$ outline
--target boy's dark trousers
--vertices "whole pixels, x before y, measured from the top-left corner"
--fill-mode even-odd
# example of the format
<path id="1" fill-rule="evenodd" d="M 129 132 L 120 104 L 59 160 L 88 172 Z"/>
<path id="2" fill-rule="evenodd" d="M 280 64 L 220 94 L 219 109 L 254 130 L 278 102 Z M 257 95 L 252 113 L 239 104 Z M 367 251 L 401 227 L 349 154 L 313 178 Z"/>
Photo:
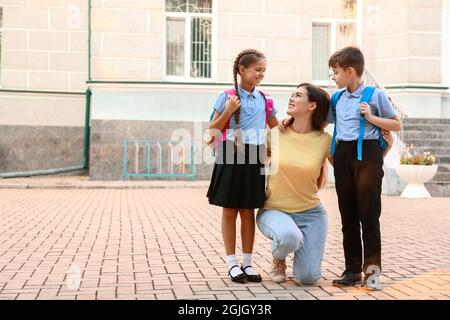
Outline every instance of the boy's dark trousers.
<path id="1" fill-rule="evenodd" d="M 334 172 L 336 189 L 341 217 L 346 270 L 355 273 L 366 272 L 369 266 L 378 266 L 381 272 L 381 239 L 379 218 L 381 214 L 381 197 L 382 179 L 384 175 L 382 150 L 378 140 L 364 140 L 363 145 L 363 161 L 357 161 L 357 141 L 344 142 L 338 140 L 334 156 Z M 362 228 L 362 238 L 364 246 L 364 261 L 361 237 L 361 226 Z"/>

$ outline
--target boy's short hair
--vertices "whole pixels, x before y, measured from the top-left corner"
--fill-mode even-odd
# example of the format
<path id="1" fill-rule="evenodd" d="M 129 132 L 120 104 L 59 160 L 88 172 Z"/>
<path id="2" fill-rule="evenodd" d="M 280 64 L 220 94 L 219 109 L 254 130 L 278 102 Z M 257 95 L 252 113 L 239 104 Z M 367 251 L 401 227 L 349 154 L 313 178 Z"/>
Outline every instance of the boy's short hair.
<path id="1" fill-rule="evenodd" d="M 355 47 L 347 47 L 333 53 L 329 60 L 329 67 L 331 68 L 340 67 L 344 69 L 351 67 L 355 69 L 358 76 L 362 76 L 364 72 L 365 62 L 364 56 L 362 52 L 359 48 Z"/>

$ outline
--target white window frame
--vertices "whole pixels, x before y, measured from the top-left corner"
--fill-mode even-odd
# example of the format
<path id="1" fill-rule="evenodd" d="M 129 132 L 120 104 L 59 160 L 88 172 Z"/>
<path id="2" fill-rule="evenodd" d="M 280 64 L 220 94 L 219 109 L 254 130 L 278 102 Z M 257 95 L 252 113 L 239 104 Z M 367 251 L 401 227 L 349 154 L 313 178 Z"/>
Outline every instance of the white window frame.
<path id="1" fill-rule="evenodd" d="M 337 31 L 337 25 L 340 23 L 350 23 L 355 24 L 356 32 L 356 45 L 361 47 L 362 43 L 362 24 L 363 0 L 357 0 L 357 10 L 356 17 L 352 19 L 340 18 L 318 18 L 312 19 L 311 27 L 316 24 L 325 25 L 329 25 L 331 29 L 330 35 L 330 39 L 331 43 L 329 48 L 330 48 L 329 56 L 336 51 Z M 312 79 L 313 72 L 312 70 L 313 66 L 312 61 L 313 57 L 311 55 L 311 70 L 310 68 L 311 81 L 315 84 L 321 86 L 328 86 L 332 83 L 331 79 L 327 80 L 320 80 Z M 312 52 L 312 46 L 311 49 Z"/>
<path id="2" fill-rule="evenodd" d="M 329 47 L 330 51 L 328 54 L 329 57 L 335 50 L 336 48 L 336 27 L 337 23 L 333 20 L 329 19 L 314 19 L 312 22 L 312 27 L 315 25 L 325 25 L 329 26 L 330 30 L 330 41 L 331 43 Z M 311 70 L 310 68 L 311 79 L 314 84 L 321 86 L 330 86 L 330 81 L 332 80 L 321 80 L 313 79 L 313 58 L 311 55 Z M 312 45 L 311 47 L 311 53 L 312 51 Z"/>
<path id="3" fill-rule="evenodd" d="M 216 81 L 217 69 L 217 0 L 212 0 L 212 13 L 200 13 L 178 12 L 169 12 L 165 11 L 164 20 L 163 51 L 163 64 L 164 68 L 163 81 L 172 82 L 190 82 L 194 83 L 211 82 Z M 207 17 L 211 18 L 212 22 L 211 47 L 211 78 L 194 78 L 190 77 L 191 53 L 191 44 L 190 40 L 191 26 L 191 21 L 193 17 Z M 185 18 L 185 35 L 184 62 L 185 76 L 179 76 L 167 75 L 167 17 Z"/>

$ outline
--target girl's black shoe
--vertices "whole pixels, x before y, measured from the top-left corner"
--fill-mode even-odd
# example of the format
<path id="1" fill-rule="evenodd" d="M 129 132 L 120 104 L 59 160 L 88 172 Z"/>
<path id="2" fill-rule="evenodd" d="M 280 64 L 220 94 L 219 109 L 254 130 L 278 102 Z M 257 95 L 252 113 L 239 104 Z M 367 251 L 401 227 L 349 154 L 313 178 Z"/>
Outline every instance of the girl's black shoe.
<path id="1" fill-rule="evenodd" d="M 231 274 L 231 270 L 236 267 L 239 268 L 239 267 L 240 266 L 236 265 L 231 268 L 230 267 L 229 273 L 228 273 L 230 277 L 233 282 L 240 283 L 242 284 L 247 282 L 248 277 L 246 273 L 244 272 L 234 277 Z"/>
<path id="2" fill-rule="evenodd" d="M 245 270 L 250 267 L 253 267 L 249 265 L 244 268 L 241 267 L 241 269 L 247 277 L 247 281 L 251 282 L 255 282 L 257 283 L 262 282 L 262 279 L 260 275 L 250 275 L 246 274 Z"/>

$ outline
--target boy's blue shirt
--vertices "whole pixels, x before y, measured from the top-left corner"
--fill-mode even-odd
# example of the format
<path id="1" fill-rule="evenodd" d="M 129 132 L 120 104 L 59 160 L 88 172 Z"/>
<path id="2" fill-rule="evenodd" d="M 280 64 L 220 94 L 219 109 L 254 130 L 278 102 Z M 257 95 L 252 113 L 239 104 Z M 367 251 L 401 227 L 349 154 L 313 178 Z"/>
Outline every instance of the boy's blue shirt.
<path id="1" fill-rule="evenodd" d="M 350 141 L 358 140 L 360 123 L 360 102 L 361 96 L 366 86 L 363 82 L 355 92 L 351 93 L 346 89 L 339 100 L 335 110 L 330 107 L 327 119 L 329 123 L 336 123 L 336 117 L 337 119 L 337 140 Z M 392 118 L 397 115 L 391 102 L 382 90 L 376 89 L 369 104 L 373 115 L 383 118 Z M 364 140 L 375 139 L 379 139 L 379 129 L 367 121 L 365 123 Z"/>

